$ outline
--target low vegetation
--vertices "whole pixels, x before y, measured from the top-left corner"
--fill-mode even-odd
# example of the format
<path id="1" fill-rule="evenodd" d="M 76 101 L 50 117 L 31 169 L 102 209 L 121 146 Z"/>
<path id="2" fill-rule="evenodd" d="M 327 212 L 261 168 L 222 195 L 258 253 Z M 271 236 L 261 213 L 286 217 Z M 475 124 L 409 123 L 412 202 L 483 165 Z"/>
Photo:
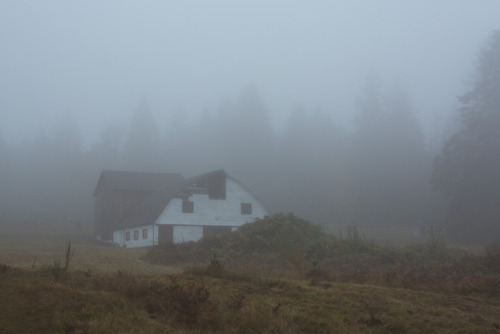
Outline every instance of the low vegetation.
<path id="1" fill-rule="evenodd" d="M 167 265 L 206 263 L 213 257 L 220 263 L 229 268 L 257 272 L 270 277 L 292 277 L 298 279 L 310 279 L 313 283 L 321 281 L 369 284 L 387 287 L 432 291 L 444 291 L 462 293 L 482 293 L 500 297 L 500 258 L 497 244 L 488 245 L 484 255 L 474 255 L 458 248 L 447 248 L 440 228 L 431 228 L 427 242 L 401 247 L 395 247 L 388 245 L 381 246 L 367 240 L 359 233 L 354 225 L 347 227 L 346 232 L 336 236 L 323 232 L 320 227 L 290 214 L 279 214 L 258 220 L 254 223 L 245 225 L 235 232 L 206 237 L 198 242 L 185 243 L 154 248 L 144 257 L 150 261 Z"/>
<path id="2" fill-rule="evenodd" d="M 68 241 L 65 248 L 64 257 L 64 264 L 63 266 L 60 258 L 54 259 L 53 264 L 47 266 L 47 270 L 53 275 L 54 279 L 58 280 L 60 278 L 61 274 L 67 272 L 68 268 L 69 270 L 69 265 L 73 257 L 74 253 L 74 252 L 71 248 L 71 241 Z"/>
<path id="3" fill-rule="evenodd" d="M 237 232 L 212 236 L 197 242 L 150 249 L 142 258 L 129 259 L 134 265 L 98 269 L 95 262 L 82 263 L 81 257 L 104 256 L 99 251 L 108 251 L 109 261 L 116 259 L 120 264 L 123 255 L 138 256 L 138 250 L 113 247 L 78 240 L 59 249 L 65 260 L 60 262 L 63 274 L 56 277 L 42 259 L 30 265 L 0 263 L 0 333 L 32 332 L 49 333 L 372 333 L 492 333 L 500 331 L 500 283 L 498 267 L 498 244 L 489 244 L 481 256 L 446 247 L 437 228 L 426 243 L 403 247 L 381 246 L 367 240 L 351 225 L 340 237 L 324 233 L 321 228 L 293 215 L 276 215 L 244 226 Z M 7 248 L 0 250 L 5 260 Z"/>
<path id="4" fill-rule="evenodd" d="M 136 275 L 120 272 L 98 275 L 80 271 L 70 272 L 62 279 L 55 281 L 46 271 L 11 268 L 1 272 L 0 301 L 0 329 L 6 333 L 30 332 L 47 333 L 189 333 L 212 332 L 257 333 L 381 333 L 494 332 L 500 330 L 498 315 L 500 311 L 500 299 L 481 295 L 445 294 L 350 283 L 329 283 L 313 284 L 309 281 L 259 277 L 229 270 L 211 264 L 189 269 L 178 275 Z"/>

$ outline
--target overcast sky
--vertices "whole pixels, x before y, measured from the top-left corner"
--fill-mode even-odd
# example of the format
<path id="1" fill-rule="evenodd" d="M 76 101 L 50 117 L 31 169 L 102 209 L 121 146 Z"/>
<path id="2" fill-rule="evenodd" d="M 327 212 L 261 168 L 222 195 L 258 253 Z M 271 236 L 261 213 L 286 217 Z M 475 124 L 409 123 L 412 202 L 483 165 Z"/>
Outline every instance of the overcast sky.
<path id="1" fill-rule="evenodd" d="M 80 126 L 87 141 L 94 141 L 105 126 L 117 122 L 129 122 L 132 112 L 144 97 L 148 100 L 157 118 L 160 132 L 165 129 L 172 112 L 181 108 L 192 118 L 206 108 L 216 109 L 223 98 L 236 98 L 249 83 L 256 86 L 273 114 L 275 124 L 279 124 L 297 103 L 330 112 L 340 124 L 349 124 L 353 117 L 355 97 L 360 94 L 366 75 L 377 72 L 388 87 L 400 82 L 409 93 L 420 118 L 428 126 L 456 105 L 456 96 L 464 91 L 479 51 L 492 30 L 500 28 L 500 1 L 443 1 L 259 1 L 32 1 L 6 0 L 0 2 L 0 131 L 5 140 L 12 141 L 44 128 L 50 133 L 58 118 L 68 113 Z"/>

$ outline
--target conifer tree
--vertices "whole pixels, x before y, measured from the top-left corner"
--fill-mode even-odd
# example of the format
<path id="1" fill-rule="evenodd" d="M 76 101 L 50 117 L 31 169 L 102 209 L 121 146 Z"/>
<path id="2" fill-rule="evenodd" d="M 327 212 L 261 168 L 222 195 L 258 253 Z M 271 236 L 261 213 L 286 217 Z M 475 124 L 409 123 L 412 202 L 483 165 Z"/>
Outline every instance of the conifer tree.
<path id="1" fill-rule="evenodd" d="M 436 187 L 446 197 L 448 204 L 448 216 L 447 220 L 448 232 L 453 236 L 460 239 L 472 241 L 485 241 L 493 239 L 500 240 L 500 82 L 500 31 L 495 31 L 491 35 L 486 47 L 479 56 L 475 74 L 475 80 L 470 90 L 459 97 L 460 106 L 459 110 L 462 122 L 461 129 L 455 133 L 445 145 L 442 151 L 435 160 L 433 180 Z"/>

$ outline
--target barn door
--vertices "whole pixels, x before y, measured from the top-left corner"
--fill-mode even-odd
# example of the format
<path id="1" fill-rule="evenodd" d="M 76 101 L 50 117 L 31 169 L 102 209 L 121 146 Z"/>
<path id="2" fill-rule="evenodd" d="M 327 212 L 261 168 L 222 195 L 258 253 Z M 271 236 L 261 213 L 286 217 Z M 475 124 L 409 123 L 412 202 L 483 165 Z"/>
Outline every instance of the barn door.
<path id="1" fill-rule="evenodd" d="M 203 237 L 203 227 L 201 226 L 189 226 L 177 225 L 173 227 L 173 241 L 174 243 L 178 243 L 192 241 L 196 242 L 197 241 Z"/>
<path id="2" fill-rule="evenodd" d="M 166 225 L 160 224 L 161 225 L 158 225 L 159 236 L 158 234 L 159 239 L 158 241 L 159 245 L 172 244 L 173 242 L 173 226 L 171 225 Z"/>

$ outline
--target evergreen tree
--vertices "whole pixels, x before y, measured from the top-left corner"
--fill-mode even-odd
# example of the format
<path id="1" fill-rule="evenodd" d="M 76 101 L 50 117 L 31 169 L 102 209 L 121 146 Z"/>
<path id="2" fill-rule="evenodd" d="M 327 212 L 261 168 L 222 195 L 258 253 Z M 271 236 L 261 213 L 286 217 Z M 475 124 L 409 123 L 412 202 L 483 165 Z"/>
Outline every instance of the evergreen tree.
<path id="1" fill-rule="evenodd" d="M 104 169 L 112 170 L 123 169 L 119 165 L 119 155 L 123 143 L 124 129 L 121 125 L 110 125 L 103 130 L 101 134 L 100 141 L 92 145 L 92 148 L 90 152 L 90 159 L 97 167 L 99 174 Z"/>
<path id="2" fill-rule="evenodd" d="M 277 210 L 285 212 L 292 211 L 317 223 L 328 224 L 333 222 L 342 223 L 344 210 L 339 205 L 338 194 L 341 188 L 344 157 L 343 134 L 328 114 L 320 111 L 310 112 L 301 106 L 297 106 L 290 115 L 285 128 L 280 137 L 278 149 L 275 182 L 278 196 L 274 196 L 271 200 Z"/>
<path id="3" fill-rule="evenodd" d="M 426 188 L 428 184 L 430 163 L 426 155 L 423 135 L 416 119 L 408 96 L 398 88 L 388 96 L 383 93 L 379 79 L 373 75 L 368 77 L 365 89 L 362 95 L 357 101 L 358 113 L 355 120 L 356 130 L 352 138 L 352 147 L 349 158 L 350 164 L 348 176 L 357 208 L 352 220 L 373 223 L 413 223 L 423 217 L 422 198 L 427 195 Z"/>
<path id="4" fill-rule="evenodd" d="M 122 153 L 124 165 L 128 170 L 147 172 L 159 172 L 164 170 L 161 164 L 160 149 L 160 137 L 149 104 L 143 101 L 135 111 L 127 135 L 126 135 Z"/>
<path id="5" fill-rule="evenodd" d="M 500 240 L 500 82 L 500 31 L 494 31 L 491 36 L 487 45 L 480 55 L 477 63 L 475 80 L 471 90 L 459 97 L 462 127 L 445 145 L 442 151 L 435 161 L 433 180 L 435 185 L 447 199 L 448 205 L 448 217 L 447 222 L 449 234 L 459 239 L 473 241 L 484 241 L 490 239 Z"/>
<path id="6" fill-rule="evenodd" d="M 0 225 L 5 218 L 6 220 L 7 202 L 9 190 L 9 173 L 10 171 L 8 151 L 4 142 L 1 131 L 0 132 Z"/>

